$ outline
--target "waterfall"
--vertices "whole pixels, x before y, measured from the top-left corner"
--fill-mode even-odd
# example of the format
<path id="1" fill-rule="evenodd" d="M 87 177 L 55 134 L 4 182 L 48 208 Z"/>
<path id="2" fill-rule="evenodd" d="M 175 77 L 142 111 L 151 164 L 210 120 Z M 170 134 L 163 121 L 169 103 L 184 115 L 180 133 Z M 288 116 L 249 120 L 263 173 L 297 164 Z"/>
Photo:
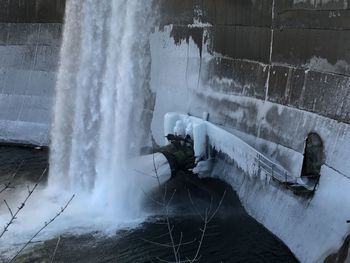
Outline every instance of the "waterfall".
<path id="1" fill-rule="evenodd" d="M 100 205 L 117 214 L 130 212 L 131 208 L 137 207 L 135 195 L 132 191 L 136 178 L 127 166 L 128 157 L 138 152 L 144 128 L 141 121 L 145 100 L 143 95 L 147 82 L 150 59 L 147 53 L 149 42 L 148 38 L 152 24 L 152 1 L 137 0 L 68 0 L 67 4 L 59 71 L 57 81 L 51 142 L 49 188 L 60 190 L 67 190 L 79 194 L 84 194 L 89 196 Z"/>

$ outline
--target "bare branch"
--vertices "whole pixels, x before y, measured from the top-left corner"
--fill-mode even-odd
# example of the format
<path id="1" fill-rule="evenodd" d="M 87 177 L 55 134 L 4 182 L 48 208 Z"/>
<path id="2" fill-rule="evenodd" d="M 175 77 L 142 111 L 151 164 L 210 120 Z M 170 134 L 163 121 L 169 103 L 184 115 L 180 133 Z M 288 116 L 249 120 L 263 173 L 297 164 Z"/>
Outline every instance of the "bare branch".
<path id="1" fill-rule="evenodd" d="M 159 235 L 153 238 L 158 239 L 159 239 L 168 235 L 168 232 L 165 233 L 160 235 Z M 163 225 L 164 225 L 164 224 L 163 223 Z"/>
<path id="2" fill-rule="evenodd" d="M 152 154 L 153 164 L 154 170 L 158 183 L 159 187 L 161 185 L 160 180 L 158 173 L 158 170 L 156 166 L 154 154 Z"/>
<path id="3" fill-rule="evenodd" d="M 226 191 L 224 191 L 219 203 L 216 208 L 214 212 L 210 215 L 211 211 L 212 202 L 212 198 L 211 201 L 209 209 L 206 209 L 205 215 L 204 218 L 204 224 L 202 228 L 199 230 L 202 232 L 200 240 L 198 245 L 197 250 L 193 259 L 189 262 L 192 263 L 196 262 L 200 260 L 200 252 L 203 245 L 204 238 L 208 229 L 208 225 L 212 220 L 215 216 L 219 210 L 221 206 L 223 201 L 226 194 Z M 191 196 L 190 194 L 189 192 L 189 196 Z M 192 203 L 194 202 L 192 201 L 191 201 Z"/>
<path id="4" fill-rule="evenodd" d="M 167 198 L 167 185 L 165 185 L 163 197 L 163 201 L 158 201 L 151 199 L 161 206 L 165 212 L 165 223 L 161 223 L 166 225 L 170 241 L 169 243 L 162 243 L 153 241 L 145 240 L 144 241 L 158 246 L 172 249 L 174 261 L 165 260 L 160 258 L 157 258 L 158 261 L 166 263 L 194 263 L 200 261 L 201 257 L 200 254 L 206 234 L 207 230 L 210 228 L 209 224 L 217 214 L 221 206 L 223 201 L 226 194 L 226 190 L 223 194 L 217 206 L 213 212 L 213 197 L 211 200 L 209 207 L 205 210 L 205 214 L 203 216 L 199 209 L 195 204 L 192 198 L 190 191 L 188 190 L 189 199 L 195 211 L 200 217 L 203 221 L 203 226 L 199 229 L 201 233 L 197 248 L 193 257 L 191 258 L 181 259 L 180 253 L 181 247 L 194 243 L 197 239 L 187 242 L 183 242 L 183 234 L 181 231 L 179 241 L 176 243 L 174 236 L 174 226 L 170 224 L 169 211 L 169 207 L 176 193 L 176 188 L 173 192 L 168 201 Z M 161 188 L 160 179 L 158 173 L 158 168 L 155 162 L 155 158 L 153 154 L 153 162 L 154 172 L 156 177 L 158 181 L 159 188 Z M 163 237 L 164 235 L 160 236 Z"/>
<path id="5" fill-rule="evenodd" d="M 7 189 L 11 189 L 16 188 L 12 186 L 13 182 L 14 179 L 17 174 L 17 173 L 22 166 L 24 162 L 24 160 L 22 160 L 18 167 L 15 170 L 11 177 L 10 181 L 4 184 L 3 188 L 0 190 L 0 194 L 7 190 Z"/>
<path id="6" fill-rule="evenodd" d="M 163 202 L 165 204 L 167 195 L 167 185 L 165 185 L 164 189 Z M 165 205 L 163 206 L 167 207 Z M 160 189 L 160 186 L 159 187 Z"/>
<path id="7" fill-rule="evenodd" d="M 211 196 L 210 204 L 208 210 L 208 214 L 210 214 L 212 209 L 213 201 L 213 196 Z"/>
<path id="8" fill-rule="evenodd" d="M 176 253 L 179 254 L 179 251 L 181 247 L 181 245 L 183 245 L 182 241 L 183 237 L 183 231 L 182 233 L 181 231 L 180 236 L 179 242 L 177 246 L 178 246 L 177 249 Z"/>
<path id="9" fill-rule="evenodd" d="M 198 261 L 199 255 L 200 252 L 202 247 L 204 238 L 206 233 L 208 222 L 208 216 L 207 211 L 205 215 L 204 225 L 203 227 L 201 236 L 198 247 L 197 248 L 195 255 L 193 258 L 190 262 L 191 263 Z"/>
<path id="10" fill-rule="evenodd" d="M 166 207 L 166 212 L 167 212 L 166 216 L 166 220 L 168 229 L 169 235 L 171 242 L 174 255 L 176 263 L 177 262 L 179 262 L 178 255 L 178 253 L 176 253 L 175 240 L 174 242 L 173 232 L 173 228 L 171 227 L 169 218 L 168 214 L 168 210 Z"/>
<path id="11" fill-rule="evenodd" d="M 14 217 L 14 215 L 11 209 L 6 200 L 4 200 L 4 202 L 8 209 L 11 215 L 11 217 Z"/>
<path id="12" fill-rule="evenodd" d="M 65 205 L 65 206 L 61 208 L 59 212 L 52 218 L 48 221 L 44 223 L 43 227 L 38 230 L 29 240 L 15 255 L 8 263 L 12 263 L 22 252 L 27 246 L 31 244 L 34 238 L 35 238 L 46 228 L 60 216 L 67 208 L 72 201 L 75 196 L 74 194 Z"/>
<path id="13" fill-rule="evenodd" d="M 212 221 L 212 220 L 216 215 L 221 207 L 226 194 L 226 190 L 225 190 L 218 205 L 217 204 L 216 210 L 212 214 L 209 219 L 209 222 Z"/>
<path id="14" fill-rule="evenodd" d="M 171 203 L 172 199 L 173 199 L 176 192 L 176 189 L 175 189 L 172 194 L 166 205 L 167 208 Z"/>
<path id="15" fill-rule="evenodd" d="M 145 239 L 140 239 L 143 241 L 147 243 L 153 244 L 161 247 L 171 248 L 173 247 L 171 243 L 162 243 L 149 240 Z M 179 249 L 179 247 L 188 245 L 192 244 L 197 240 L 195 239 L 190 241 L 184 242 L 182 242 L 177 245 L 174 246 L 178 249 Z"/>
<path id="16" fill-rule="evenodd" d="M 188 188 L 188 195 L 193 208 L 194 208 L 194 209 L 198 216 L 200 216 L 203 221 L 204 221 L 204 218 L 200 212 L 198 208 L 194 203 L 190 192 Z"/>
<path id="17" fill-rule="evenodd" d="M 56 244 L 53 255 L 52 256 L 50 263 L 53 263 L 54 261 L 55 256 L 57 252 L 59 244 L 61 240 L 61 236 L 59 236 L 59 237 Z"/>
<path id="18" fill-rule="evenodd" d="M 152 201 L 156 204 L 160 206 L 161 206 L 165 205 L 161 202 L 155 199 L 143 190 L 142 190 L 145 196 L 146 196 Z"/>
<path id="19" fill-rule="evenodd" d="M 38 187 L 39 183 L 46 172 L 47 170 L 47 168 L 45 168 L 36 184 L 34 185 L 32 189 L 31 190 L 28 186 L 28 193 L 26 197 L 22 203 L 20 204 L 15 213 L 14 214 L 10 208 L 9 210 L 11 215 L 11 219 L 10 220 L 5 226 L 3 230 L 0 234 L 0 238 L 2 238 L 4 234 L 8 231 L 8 229 L 13 223 L 17 218 L 17 216 L 20 212 L 25 206 L 28 200 L 31 196 L 37 187 Z M 8 203 L 5 201 L 6 204 Z M 7 205 L 8 207 L 9 209 L 9 206 Z"/>

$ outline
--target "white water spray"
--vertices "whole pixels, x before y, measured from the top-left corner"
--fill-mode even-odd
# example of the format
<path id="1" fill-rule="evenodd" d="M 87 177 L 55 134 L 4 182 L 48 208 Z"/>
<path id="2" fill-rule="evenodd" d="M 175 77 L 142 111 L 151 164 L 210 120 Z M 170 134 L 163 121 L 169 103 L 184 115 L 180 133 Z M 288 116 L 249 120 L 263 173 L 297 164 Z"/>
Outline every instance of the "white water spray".
<path id="1" fill-rule="evenodd" d="M 157 185 L 157 180 L 152 173 L 156 162 L 163 181 L 170 177 L 170 168 L 164 156 L 159 154 L 132 159 L 137 153 L 147 130 L 143 119 L 143 111 L 147 102 L 146 96 L 149 80 L 150 55 L 148 38 L 153 24 L 151 0 L 67 0 L 66 15 L 56 93 L 56 102 L 54 108 L 54 119 L 51 138 L 50 169 L 48 187 L 40 186 L 30 199 L 16 220 L 15 224 L 0 241 L 0 253 L 10 256 L 46 222 L 55 215 L 73 194 L 77 195 L 68 208 L 55 223 L 47 227 L 40 235 L 41 240 L 49 239 L 62 233 L 78 233 L 96 231 L 113 234 L 115 229 L 137 224 L 145 218 L 140 206 L 146 192 Z M 11 207 L 15 207 L 22 202 L 27 194 L 26 185 L 20 185 L 6 197 Z M 11 216 L 4 205 L 0 210 L 0 225 L 6 225 Z"/>
<path id="2" fill-rule="evenodd" d="M 61 54 L 61 59 L 56 90 L 56 102 L 54 110 L 54 119 L 51 148 L 49 186 L 53 188 L 68 189 L 73 193 L 90 195 L 99 205 L 106 206 L 106 211 L 113 211 L 113 215 L 124 216 L 130 212 L 132 208 L 136 209 L 137 203 L 133 190 L 135 179 L 126 166 L 127 158 L 138 149 L 143 128 L 140 124 L 144 103 L 143 92 L 148 79 L 147 70 L 149 58 L 146 54 L 149 33 L 152 25 L 151 12 L 151 1 L 137 0 L 69 0 L 67 5 L 65 26 Z"/>

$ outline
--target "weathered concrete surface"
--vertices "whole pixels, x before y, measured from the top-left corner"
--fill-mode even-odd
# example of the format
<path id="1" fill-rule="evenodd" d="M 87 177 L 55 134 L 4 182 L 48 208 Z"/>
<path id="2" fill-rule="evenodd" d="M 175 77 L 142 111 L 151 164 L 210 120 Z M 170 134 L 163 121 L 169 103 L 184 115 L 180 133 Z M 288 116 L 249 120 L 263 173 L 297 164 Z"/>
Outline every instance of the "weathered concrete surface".
<path id="1" fill-rule="evenodd" d="M 321 195 L 330 195 L 325 202 L 310 202 L 310 206 L 317 204 L 321 213 L 309 211 L 302 200 L 295 200 L 286 193 L 271 192 L 270 199 L 288 201 L 288 208 L 281 205 L 273 214 L 261 199 L 252 199 L 249 189 L 244 189 L 248 211 L 287 243 L 303 262 L 320 262 L 340 248 L 349 231 L 341 207 L 347 204 L 349 197 L 334 189 L 349 184 L 350 167 L 344 158 L 350 154 L 350 103 L 349 99 L 350 79 L 348 49 L 350 38 L 349 31 L 349 0 L 328 1 L 294 0 L 256 1 L 223 0 L 183 1 L 176 5 L 174 0 L 163 0 L 161 4 L 160 28 L 155 33 L 151 42 L 152 52 L 152 85 L 157 96 L 152 128 L 157 141 L 162 142 L 161 134 L 156 131 L 162 123 L 164 112 L 175 111 L 201 116 L 203 111 L 210 112 L 210 120 L 237 134 L 256 148 L 291 171 L 296 177 L 300 176 L 306 137 L 311 132 L 317 132 L 323 140 L 325 161 L 321 171 Z M 308 225 L 301 215 L 295 229 L 283 228 L 289 221 L 282 221 L 275 226 L 268 222 L 283 210 L 280 218 L 292 218 L 299 209 L 304 209 L 310 220 Z M 331 227 L 317 228 L 318 224 L 324 224 L 322 212 L 329 208 L 337 210 L 328 218 L 332 220 Z M 321 246 L 305 249 L 311 243 L 322 242 Z M 300 235 L 300 240 L 291 238 L 297 231 Z M 253 191 L 259 191 L 259 185 L 255 185 Z"/>
<path id="2" fill-rule="evenodd" d="M 183 39 L 193 38 L 202 51 L 203 40 L 209 41 L 210 52 L 220 54 L 226 57 L 216 59 L 214 73 L 210 69 L 207 77 L 213 75 L 232 74 L 237 81 L 224 88 L 235 93 L 267 100 L 309 111 L 344 122 L 350 122 L 347 89 L 350 72 L 348 49 L 350 38 L 346 31 L 350 28 L 349 11 L 347 1 L 301 1 L 285 0 L 281 1 L 265 0 L 250 1 L 242 0 L 188 0 L 180 2 L 176 0 L 162 0 L 160 7 L 160 25 L 173 24 L 172 36 L 178 44 Z M 1 23 L 0 52 L 5 55 L 1 66 L 3 83 L 11 79 L 9 75 L 21 75 L 15 82 L 28 78 L 20 70 L 32 67 L 40 77 L 31 76 L 31 82 L 37 79 L 52 86 L 52 79 L 57 63 L 58 46 L 60 41 L 60 26 L 41 26 L 39 38 L 34 24 L 15 24 Z M 61 22 L 63 18 L 65 0 L 49 0 L 9 1 L 1 0 L 0 22 Z M 213 27 L 201 28 L 190 28 L 186 25 L 193 23 L 194 19 L 211 24 Z M 29 91 L 26 84 L 23 89 L 17 84 L 13 84 L 16 88 Z M 54 90 L 44 89 L 48 98 Z M 36 65 L 30 65 L 37 53 Z M 5 90 L 12 89 L 5 83 Z M 246 83 L 252 84 L 248 90 Z M 41 91 L 33 90 L 34 94 Z M 254 69 L 248 70 L 249 65 Z"/>
<path id="3" fill-rule="evenodd" d="M 350 25 L 348 2 L 344 0 L 328 1 L 289 0 L 277 1 L 233 1 L 225 0 L 183 1 L 177 5 L 174 0 L 164 0 L 161 4 L 162 24 L 174 24 L 172 35 L 178 44 L 180 39 L 188 39 L 191 35 L 197 44 L 201 46 L 203 41 L 209 41 L 209 52 L 225 56 L 222 62 L 218 61 L 216 72 L 221 72 L 220 68 L 227 72 L 227 61 L 231 59 L 235 63 L 244 67 L 245 62 L 240 61 L 249 60 L 256 64 L 263 63 L 268 67 L 267 82 L 265 94 L 267 100 L 309 111 L 343 122 L 350 123 L 349 111 L 350 106 L 346 98 L 350 73 L 350 36 L 348 32 Z M 193 27 L 187 27 L 194 21 L 200 21 L 210 24 L 205 29 L 201 28 L 195 31 Z M 251 74 L 246 71 L 237 74 L 242 75 Z M 286 87 L 290 90 L 285 91 Z"/>
<path id="4" fill-rule="evenodd" d="M 187 0 L 183 1 L 171 0 L 159 0 L 160 8 L 160 23 L 163 25 L 169 24 L 182 25 L 192 24 L 194 18 L 200 18 L 210 23 L 220 25 L 239 25 L 263 27 L 270 26 L 272 18 L 271 17 L 272 4 L 273 0 L 259 0 L 255 1 L 237 0 L 232 1 L 228 0 Z M 201 13 L 197 13 L 200 9 Z"/>
<path id="5" fill-rule="evenodd" d="M 289 169 L 296 175 L 300 174 L 304 148 L 304 140 L 309 132 L 316 132 L 321 135 L 325 146 L 325 159 L 321 177 L 326 178 L 325 182 L 336 184 L 331 178 L 348 183 L 350 165 L 344 158 L 349 155 L 350 143 L 350 109 L 349 88 L 350 68 L 349 45 L 350 39 L 349 0 L 182 0 L 160 0 L 160 30 L 156 31 L 151 41 L 152 57 L 152 87 L 157 99 L 153 116 L 153 132 L 158 142 L 162 142 L 162 131 L 158 131 L 162 124 L 164 113 L 168 111 L 188 112 L 199 116 L 204 111 L 209 111 L 211 120 L 238 134 L 259 150 Z M 0 91 L 0 140 L 48 144 L 49 137 L 50 110 L 52 106 L 53 90 L 58 59 L 61 25 L 64 7 L 64 1 L 55 0 L 0 0 Z M 336 217 L 340 232 L 330 231 L 332 240 L 322 245 L 336 244 L 320 256 L 321 260 L 342 246 L 340 240 L 348 234 L 342 218 Z M 311 262 L 315 255 L 299 254 Z M 274 213 L 255 214 L 266 219 Z M 293 216 L 293 206 L 283 213 Z M 289 245 L 288 235 L 286 231 L 282 239 Z M 308 236 L 310 241 L 317 242 L 316 236 Z M 333 193 L 334 189 L 323 188 L 324 192 Z M 297 245 L 293 247 L 299 253 L 303 252 Z M 347 201 L 336 196 L 335 201 Z M 321 232 L 322 236 L 327 236 L 328 232 Z"/>
<path id="6" fill-rule="evenodd" d="M 336 73 L 343 75 L 350 75 L 350 69 L 349 64 L 350 60 L 349 49 L 350 39 L 348 30 L 307 29 L 285 29 L 281 30 L 276 30 L 274 34 L 272 62 L 276 64 L 280 63 L 292 66 L 299 67 L 309 68 L 323 72 Z"/>
<path id="7" fill-rule="evenodd" d="M 49 141 L 49 128 L 51 121 L 51 110 L 53 102 L 54 89 L 56 77 L 56 73 L 59 57 L 61 33 L 61 24 L 53 24 L 1 23 L 0 26 L 0 130 L 0 141 L 24 142 L 43 145 L 47 145 Z"/>
<path id="8" fill-rule="evenodd" d="M 49 141 L 49 129 L 51 121 L 51 110 L 53 102 L 54 91 L 61 39 L 62 24 L 65 10 L 65 0 L 0 0 L 0 141 L 47 145 Z"/>
<path id="9" fill-rule="evenodd" d="M 180 45 L 185 41 L 188 45 L 187 55 L 170 49 L 174 48 L 163 45 L 164 54 L 160 47 L 158 57 L 179 66 L 184 62 L 186 67 L 184 82 L 179 80 L 180 71 L 171 75 L 178 80 L 178 84 L 171 84 L 171 89 L 178 90 L 182 84 L 188 89 L 193 85 L 196 89 L 196 96 L 203 106 L 211 105 L 219 123 L 225 121 L 225 125 L 296 150 L 302 154 L 304 141 L 308 132 L 313 130 L 302 127 L 300 141 L 294 142 L 294 133 L 288 140 L 282 139 L 290 133 L 288 129 L 295 129 L 296 122 L 292 127 L 287 115 L 280 119 L 281 112 L 276 109 L 260 113 L 255 103 L 261 104 L 265 101 L 287 106 L 301 112 L 306 111 L 328 118 L 330 122 L 350 124 L 349 71 L 347 44 L 350 38 L 345 30 L 350 24 L 346 19 L 338 23 L 332 23 L 334 17 L 328 14 L 324 16 L 324 12 L 348 12 L 348 1 L 343 0 L 327 1 L 290 0 L 276 1 L 233 1 L 225 0 L 183 1 L 177 5 L 175 0 L 163 0 L 161 4 L 161 31 L 165 24 L 172 24 L 170 36 L 174 38 L 175 44 Z M 309 12 L 319 16 L 318 20 L 311 22 L 318 26 L 312 28 L 308 25 L 299 23 L 301 16 L 306 21 L 310 21 Z M 260 123 L 269 121 L 274 131 L 281 127 L 285 128 L 283 137 L 280 131 L 272 134 L 270 128 L 265 131 Z M 165 78 L 155 78 L 155 85 L 169 85 Z M 171 71 L 172 66 L 164 63 L 161 69 L 154 65 L 157 70 Z M 256 102 L 247 102 L 239 96 L 260 100 Z M 290 13 L 288 22 L 283 17 L 285 13 Z M 194 54 L 195 50 L 197 46 L 200 50 L 200 54 Z M 238 110 L 244 112 L 235 115 Z M 244 118 L 239 120 L 242 113 Z M 210 93 L 218 95 L 212 97 Z M 209 56 L 203 57 L 206 52 Z"/>
<path id="10" fill-rule="evenodd" d="M 0 23 L 62 23 L 64 15 L 65 9 L 65 4 L 66 0 L 0 0 Z"/>

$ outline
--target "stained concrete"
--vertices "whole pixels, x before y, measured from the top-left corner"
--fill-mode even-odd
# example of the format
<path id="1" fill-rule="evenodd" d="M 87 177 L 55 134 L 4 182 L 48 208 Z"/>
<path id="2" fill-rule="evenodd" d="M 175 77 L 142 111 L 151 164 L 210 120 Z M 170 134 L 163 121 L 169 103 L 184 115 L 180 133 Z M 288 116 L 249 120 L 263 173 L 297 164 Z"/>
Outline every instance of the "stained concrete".
<path id="1" fill-rule="evenodd" d="M 347 0 L 327 1 L 318 1 L 317 5 L 307 0 L 301 1 L 285 0 L 281 1 L 265 0 L 248 1 L 244 0 L 188 0 L 180 2 L 176 0 L 162 0 L 157 7 L 160 15 L 159 23 L 162 27 L 169 24 L 173 25 L 172 36 L 176 44 L 193 38 L 201 54 L 203 44 L 209 43 L 209 53 L 224 55 L 225 59 L 217 59 L 205 78 L 221 77 L 230 71 L 236 81 L 223 88 L 233 93 L 279 103 L 319 114 L 346 123 L 350 122 L 349 112 L 350 106 L 347 100 L 347 89 L 350 73 L 348 50 L 350 38 L 347 32 L 350 27 L 349 12 Z M 0 86 L 3 95 L 42 95 L 52 99 L 57 66 L 60 42 L 65 1 L 61 0 L 50 1 L 46 0 L 14 1 L 3 1 L 0 16 L 0 29 L 0 53 L 2 57 L 0 68 Z M 204 28 L 187 27 L 196 20 L 211 25 Z M 16 111 L 8 119 L 18 119 L 18 110 Z M 38 22 L 60 22 L 57 24 L 38 24 Z M 24 103 L 23 99 L 14 103 Z M 45 117 L 43 123 L 50 119 Z"/>
<path id="2" fill-rule="evenodd" d="M 0 0 L 0 23 L 62 23 L 63 21 L 66 0 Z"/>
<path id="3" fill-rule="evenodd" d="M 51 110 L 53 103 L 54 89 L 59 56 L 62 26 L 61 24 L 39 23 L 1 23 L 0 26 L 0 98 L 0 141 L 29 143 L 43 145 L 49 144 L 49 131 L 51 120 Z"/>
<path id="4" fill-rule="evenodd" d="M 49 143 L 49 133 L 51 122 L 51 108 L 52 108 L 62 33 L 62 23 L 64 18 L 65 0 L 0 0 L 0 142 L 28 143 L 32 144 L 45 145 Z"/>
<path id="5" fill-rule="evenodd" d="M 166 0 L 160 2 L 168 10 L 162 18 L 159 32 L 155 34 L 153 42 L 153 68 L 152 81 L 157 90 L 157 99 L 154 116 L 153 127 L 161 125 L 162 115 L 168 111 L 177 111 L 201 117 L 203 111 L 209 112 L 211 121 L 240 136 L 254 147 L 291 171 L 296 177 L 300 176 L 306 139 L 309 133 L 316 132 L 323 139 L 325 157 L 321 177 L 332 178 L 329 182 L 335 183 L 335 178 L 348 182 L 350 167 L 343 158 L 348 155 L 350 131 L 349 70 L 350 61 L 348 57 L 349 4 L 347 0 L 321 1 L 302 0 L 246 1 L 233 0 L 229 1 L 183 1 L 177 6 L 173 5 L 174 1 Z M 338 241 L 323 251 L 324 255 L 312 255 L 321 261 L 340 247 L 343 239 L 347 234 L 345 220 L 337 216 L 341 231 L 334 235 Z M 174 36 L 165 25 L 176 25 L 176 32 L 181 32 L 181 37 L 173 38 L 174 47 L 166 38 Z M 281 231 L 280 235 L 286 235 L 284 241 L 288 244 L 295 242 L 286 236 L 294 234 Z M 300 257 L 306 259 L 307 253 L 300 253 L 303 247 L 295 248 Z M 263 219 L 267 221 L 275 215 L 266 213 Z M 172 101 L 167 104 L 158 102 L 159 98 Z M 177 80 L 176 82 L 165 80 L 164 75 Z M 293 208 L 285 212 L 292 217 Z M 201 51 L 198 53 L 198 43 L 201 43 Z M 171 19 L 171 14 L 174 9 L 175 16 Z M 341 199 L 336 193 L 330 193 Z M 315 262 L 310 256 L 309 262 Z M 202 41 L 197 37 L 202 35 Z"/>
<path id="6" fill-rule="evenodd" d="M 252 137 L 251 144 L 295 173 L 301 165 L 305 138 L 309 132 L 318 132 L 325 141 L 325 165 L 327 173 L 331 170 L 342 178 L 347 176 L 350 166 L 342 160 L 348 153 L 349 146 L 350 101 L 349 97 L 350 59 L 349 55 L 350 29 L 350 0 L 318 1 L 298 0 L 159 0 L 157 6 L 160 16 L 158 24 L 162 31 L 169 25 L 173 25 L 170 36 L 179 49 L 174 46 L 157 48 L 157 56 L 152 57 L 152 69 L 157 71 L 151 82 L 156 86 L 164 86 L 162 93 L 170 94 L 167 109 L 172 110 L 180 108 L 196 115 L 209 110 L 211 119 L 228 129 L 233 128 Z M 53 102 L 55 78 L 57 67 L 64 8 L 64 0 L 0 0 L 0 89 L 0 140 L 47 144 L 49 140 L 50 112 Z M 182 54 L 180 46 L 185 42 L 187 46 L 186 52 Z M 194 89 L 195 96 L 189 100 L 189 92 Z M 157 104 L 153 117 L 158 117 Z M 154 94 L 150 94 L 150 100 L 156 100 Z M 146 115 L 152 118 L 151 108 Z M 186 108 L 182 105 L 187 103 L 191 106 Z"/>
<path id="7" fill-rule="evenodd" d="M 245 60 L 235 60 L 224 58 L 214 58 L 208 61 L 207 70 L 204 74 L 201 75 L 201 79 L 202 83 L 207 83 L 212 90 L 224 94 L 240 95 L 262 99 L 265 99 L 265 86 L 267 79 L 268 72 L 263 65 Z M 218 79 L 224 79 L 229 80 L 233 79 L 233 81 L 228 81 L 224 84 L 218 85 Z"/>
<path id="8" fill-rule="evenodd" d="M 207 78 L 221 77 L 227 74 L 227 66 L 234 64 L 235 68 L 230 76 L 235 80 L 249 80 L 253 76 L 261 75 L 261 68 L 267 68 L 269 73 L 259 80 L 259 92 L 252 92 L 242 91 L 242 96 L 250 96 L 313 112 L 346 123 L 350 123 L 350 105 L 347 98 L 350 75 L 350 59 L 349 55 L 350 37 L 348 33 L 350 22 L 347 18 L 350 14 L 348 0 L 324 1 L 295 1 L 291 0 L 275 1 L 245 1 L 237 0 L 233 1 L 225 0 L 182 1 L 181 4 L 176 5 L 174 0 L 165 0 L 160 2 L 161 18 L 161 24 L 177 24 L 172 35 L 177 43 L 182 39 L 188 39 L 192 37 L 198 45 L 208 42 L 209 53 L 223 55 L 225 59 L 217 59 L 215 68 L 210 66 Z M 190 25 L 198 20 L 206 25 L 196 31 Z M 239 90 L 231 85 L 230 89 L 237 95 Z M 255 91 L 256 81 L 252 79 L 251 83 Z M 247 63 L 254 65 L 251 69 L 246 68 Z M 240 71 L 236 68 L 246 69 Z"/>

